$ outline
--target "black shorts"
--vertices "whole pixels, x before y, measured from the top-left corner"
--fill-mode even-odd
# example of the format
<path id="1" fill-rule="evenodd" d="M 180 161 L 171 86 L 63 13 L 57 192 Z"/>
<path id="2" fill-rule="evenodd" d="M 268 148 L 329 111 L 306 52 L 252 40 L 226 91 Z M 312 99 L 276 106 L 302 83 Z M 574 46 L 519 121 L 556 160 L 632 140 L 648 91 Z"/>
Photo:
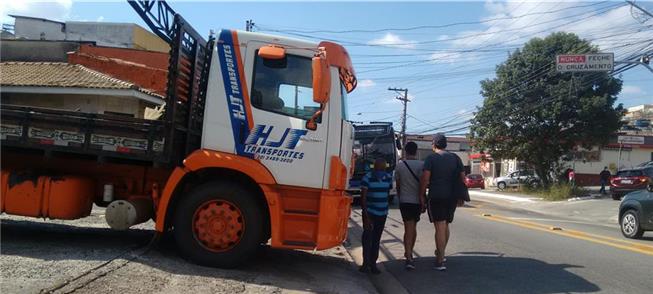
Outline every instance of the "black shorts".
<path id="1" fill-rule="evenodd" d="M 399 207 L 403 221 L 413 221 L 417 222 L 420 220 L 421 208 L 419 204 L 407 203 L 400 203 Z"/>
<path id="2" fill-rule="evenodd" d="M 429 217 L 430 222 L 432 223 L 436 221 L 446 221 L 450 223 L 454 220 L 454 215 L 457 205 L 457 199 L 453 198 L 451 199 L 431 199 L 427 200 L 427 210 Z"/>

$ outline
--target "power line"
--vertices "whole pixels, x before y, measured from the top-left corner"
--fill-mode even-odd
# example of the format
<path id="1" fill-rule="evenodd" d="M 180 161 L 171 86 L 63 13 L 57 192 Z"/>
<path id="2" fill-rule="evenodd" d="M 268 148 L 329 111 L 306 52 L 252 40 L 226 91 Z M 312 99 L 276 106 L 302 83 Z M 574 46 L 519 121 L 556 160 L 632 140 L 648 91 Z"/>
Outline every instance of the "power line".
<path id="1" fill-rule="evenodd" d="M 461 125 L 465 125 L 471 122 L 471 120 L 465 120 L 465 121 L 458 123 L 440 126 L 422 131 L 418 132 L 421 134 L 438 130 L 446 129 L 455 126 Z M 531 110 L 539 106 L 543 106 L 548 103 L 554 101 L 554 97 L 549 97 L 544 99 L 536 104 L 519 111 L 525 112 L 524 111 L 528 112 L 530 107 Z M 615 70 L 611 73 L 608 74 L 611 76 L 615 76 L 637 65 L 627 65 Z M 603 78 L 603 72 L 598 73 L 594 73 L 597 77 L 588 81 L 584 85 L 582 83 L 578 86 L 585 87 Z M 469 128 L 469 124 L 467 126 L 454 130 L 448 131 L 453 132 L 463 130 Z M 528 101 L 522 101 L 521 103 L 528 103 Z M 635 55 L 634 58 L 639 58 L 639 56 Z M 504 95 L 499 95 L 502 97 L 507 97 Z"/>
<path id="2" fill-rule="evenodd" d="M 583 8 L 600 5 L 610 1 L 603 1 L 586 5 L 581 5 L 568 7 L 544 12 L 528 13 L 516 16 L 501 17 L 479 21 L 457 22 L 439 25 L 428 25 L 408 27 L 389 28 L 371 29 L 345 30 L 279 30 L 278 32 L 308 33 L 330 33 L 334 34 L 353 33 L 375 33 L 389 31 L 407 31 L 425 29 L 433 29 L 446 28 L 455 26 L 480 24 L 503 20 L 514 20 L 529 16 L 550 14 L 577 8 Z M 275 30 L 265 29 L 269 31 L 273 31 Z"/>
<path id="3" fill-rule="evenodd" d="M 374 44 L 351 42 L 329 38 L 324 38 L 298 33 L 289 32 L 288 30 L 269 30 L 261 29 L 264 31 L 276 32 L 313 39 L 319 39 L 337 42 L 351 47 L 362 46 L 388 48 L 396 49 L 402 46 L 411 46 L 447 42 L 467 39 L 487 35 L 492 35 L 500 33 L 519 31 L 526 29 L 529 26 L 493 32 L 486 32 L 468 35 L 452 38 L 441 38 L 434 40 L 420 41 L 386 45 L 380 44 Z M 585 19 L 603 14 L 620 7 L 627 5 L 626 3 L 620 3 L 618 4 L 614 4 L 599 8 L 597 11 L 591 12 L 585 12 L 565 17 L 565 19 L 593 13 L 595 14 L 580 19 L 556 26 L 554 28 L 565 26 Z M 554 22 L 561 21 L 560 17 L 552 20 L 539 23 L 532 26 L 538 26 Z M 402 48 L 400 49 L 422 51 L 429 51 L 429 49 L 409 48 Z M 548 31 L 553 28 L 549 28 L 542 31 L 536 33 L 536 34 Z"/>

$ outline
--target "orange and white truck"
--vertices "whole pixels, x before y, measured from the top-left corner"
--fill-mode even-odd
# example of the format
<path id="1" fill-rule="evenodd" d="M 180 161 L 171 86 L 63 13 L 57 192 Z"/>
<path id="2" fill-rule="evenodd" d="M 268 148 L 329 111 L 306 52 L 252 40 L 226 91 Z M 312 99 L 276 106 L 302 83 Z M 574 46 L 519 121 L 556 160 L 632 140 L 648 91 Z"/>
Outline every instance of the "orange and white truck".
<path id="1" fill-rule="evenodd" d="M 345 192 L 352 163 L 353 126 L 346 119 L 347 94 L 357 86 L 349 54 L 342 46 L 329 42 L 314 43 L 278 36 L 224 29 L 206 41 L 163 1 L 129 1 L 158 36 L 168 40 L 171 46 L 165 109 L 161 119 L 150 120 L 1 104 L 1 124 L 2 130 L 1 212 L 9 214 L 52 219 L 76 219 L 88 216 L 94 204 L 106 208 L 106 220 L 111 228 L 122 230 L 153 219 L 158 234 L 171 233 L 183 255 L 199 264 L 222 267 L 236 266 L 251 257 L 261 245 L 269 242 L 273 248 L 320 250 L 340 245 L 346 235 L 351 199 Z"/>

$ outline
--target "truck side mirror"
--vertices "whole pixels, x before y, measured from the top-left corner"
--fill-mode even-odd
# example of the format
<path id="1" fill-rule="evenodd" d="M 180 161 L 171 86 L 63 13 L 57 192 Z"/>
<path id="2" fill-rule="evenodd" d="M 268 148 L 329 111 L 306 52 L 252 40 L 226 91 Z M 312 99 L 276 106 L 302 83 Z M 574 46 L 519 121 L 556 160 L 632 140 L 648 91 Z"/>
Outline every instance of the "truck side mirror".
<path id="1" fill-rule="evenodd" d="M 311 130 L 317 130 L 317 125 L 316 120 L 322 113 L 327 102 L 329 101 L 331 84 L 331 80 L 329 68 L 326 58 L 326 53 L 321 47 L 316 55 L 312 60 L 313 91 L 313 101 L 320 104 L 320 109 L 316 111 L 306 123 L 306 129 Z"/>
<path id="2" fill-rule="evenodd" d="M 331 82 L 331 78 L 328 64 L 324 52 L 320 52 L 317 56 L 313 57 L 312 62 L 313 88 L 313 98 L 314 102 L 322 104 L 328 102 L 330 96 Z"/>

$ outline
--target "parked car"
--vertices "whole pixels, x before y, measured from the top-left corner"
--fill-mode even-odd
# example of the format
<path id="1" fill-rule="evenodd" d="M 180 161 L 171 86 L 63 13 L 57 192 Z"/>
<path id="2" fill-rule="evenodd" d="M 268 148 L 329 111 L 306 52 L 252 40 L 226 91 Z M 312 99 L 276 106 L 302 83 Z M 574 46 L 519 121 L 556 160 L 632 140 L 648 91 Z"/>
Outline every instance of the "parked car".
<path id="1" fill-rule="evenodd" d="M 507 176 L 502 177 L 498 177 L 493 180 L 493 183 L 501 190 L 505 189 L 509 187 L 516 187 L 520 185 L 528 185 L 534 187 L 540 185 L 540 180 L 538 176 L 532 171 L 528 170 L 523 170 L 517 171 L 511 173 Z"/>
<path id="2" fill-rule="evenodd" d="M 469 188 L 478 188 L 485 189 L 485 184 L 483 176 L 479 174 L 470 174 L 465 177 L 465 185 Z"/>
<path id="3" fill-rule="evenodd" d="M 619 222 L 622 234 L 628 238 L 640 238 L 645 231 L 653 231 L 653 181 L 648 183 L 647 189 L 628 193 L 624 198 L 620 205 L 619 212 Z"/>
<path id="4" fill-rule="evenodd" d="M 611 195 L 614 200 L 619 200 L 626 194 L 634 191 L 646 189 L 647 185 L 652 178 L 653 180 L 653 166 L 645 167 L 632 169 L 620 170 L 610 181 L 610 187 Z"/>

